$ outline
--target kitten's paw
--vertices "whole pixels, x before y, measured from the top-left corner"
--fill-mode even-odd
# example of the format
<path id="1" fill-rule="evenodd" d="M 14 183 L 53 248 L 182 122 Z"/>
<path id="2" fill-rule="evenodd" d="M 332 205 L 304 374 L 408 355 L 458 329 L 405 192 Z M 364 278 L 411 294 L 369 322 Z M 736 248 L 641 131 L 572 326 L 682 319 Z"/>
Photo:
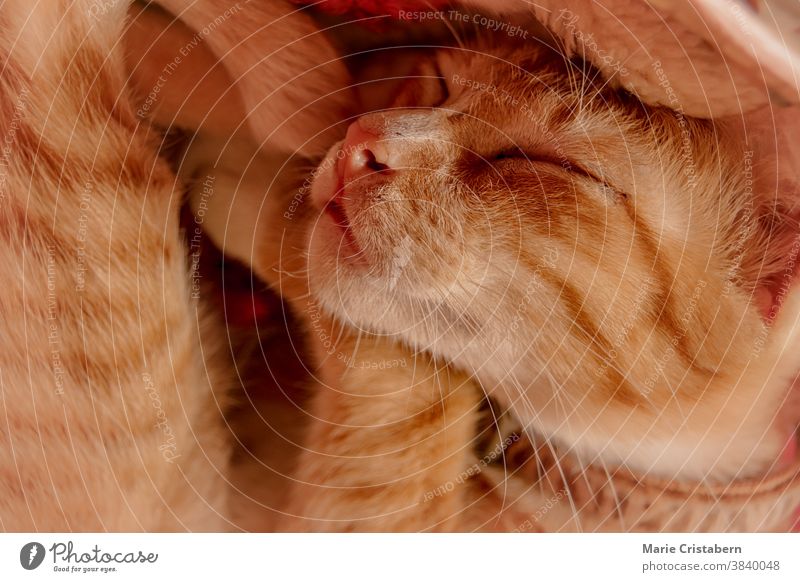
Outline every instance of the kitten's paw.
<path id="1" fill-rule="evenodd" d="M 196 225 L 227 255 L 250 265 L 254 264 L 258 247 L 257 232 L 261 223 L 268 229 L 275 215 L 283 212 L 285 195 L 294 189 L 287 185 L 287 174 L 297 174 L 287 154 L 275 152 L 269 154 L 261 153 L 255 145 L 245 141 L 228 142 L 207 137 L 195 137 L 187 150 L 180 169 L 181 176 L 189 185 L 189 201 Z"/>
<path id="2" fill-rule="evenodd" d="M 190 238 L 201 230 L 229 257 L 240 261 L 252 268 L 255 274 L 287 299 L 304 296 L 307 291 L 305 277 L 298 275 L 305 271 L 305 246 L 306 226 L 310 215 L 305 183 L 311 165 L 307 160 L 276 151 L 267 153 L 248 141 L 226 141 L 208 137 L 195 137 L 184 156 L 179 173 L 189 187 L 189 203 L 194 216 L 196 232 L 189 233 Z"/>

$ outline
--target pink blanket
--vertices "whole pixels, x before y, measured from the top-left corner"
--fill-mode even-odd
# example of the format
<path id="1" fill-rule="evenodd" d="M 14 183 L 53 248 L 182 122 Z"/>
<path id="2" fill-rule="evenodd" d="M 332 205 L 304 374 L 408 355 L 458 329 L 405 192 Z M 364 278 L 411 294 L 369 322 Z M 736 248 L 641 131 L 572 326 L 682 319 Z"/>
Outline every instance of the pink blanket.
<path id="1" fill-rule="evenodd" d="M 645 102 L 670 106 L 692 116 L 717 117 L 748 112 L 770 103 L 777 106 L 800 103 L 800 2 L 792 0 L 449 0 L 325 0 L 314 4 L 322 9 L 355 17 L 372 14 L 389 14 L 401 18 L 406 14 L 447 10 L 449 4 L 477 10 L 500 18 L 486 22 L 488 26 L 503 25 L 506 32 L 519 20 L 533 14 L 562 40 L 568 52 L 583 56 L 619 84 L 635 93 Z"/>
<path id="2" fill-rule="evenodd" d="M 624 87 L 632 91 L 647 103 L 666 105 L 693 116 L 716 117 L 747 112 L 768 104 L 785 105 L 800 103 L 800 4 L 795 0 L 605 0 L 538 0 L 534 3 L 523 0 L 462 0 L 464 4 L 505 14 L 511 18 L 523 12 L 532 12 L 563 40 L 569 53 L 582 55 Z"/>

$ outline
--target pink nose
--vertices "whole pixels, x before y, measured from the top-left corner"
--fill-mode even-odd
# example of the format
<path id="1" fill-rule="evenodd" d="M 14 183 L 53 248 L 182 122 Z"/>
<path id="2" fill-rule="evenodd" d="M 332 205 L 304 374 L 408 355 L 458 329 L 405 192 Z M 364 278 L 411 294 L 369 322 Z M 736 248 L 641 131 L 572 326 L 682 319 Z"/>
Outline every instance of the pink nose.
<path id="1" fill-rule="evenodd" d="M 343 155 L 338 163 L 338 171 L 340 176 L 346 184 L 373 174 L 386 176 L 391 173 L 389 148 L 386 140 L 375 132 L 364 129 L 357 119 L 348 128 L 342 148 Z"/>

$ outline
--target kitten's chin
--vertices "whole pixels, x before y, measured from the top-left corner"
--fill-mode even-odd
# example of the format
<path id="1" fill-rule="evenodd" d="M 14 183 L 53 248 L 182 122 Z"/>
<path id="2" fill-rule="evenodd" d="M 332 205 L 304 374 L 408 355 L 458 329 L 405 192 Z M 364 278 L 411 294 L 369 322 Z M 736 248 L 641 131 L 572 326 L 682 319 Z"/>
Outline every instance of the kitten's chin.
<path id="1" fill-rule="evenodd" d="M 311 296 L 329 313 L 335 316 L 341 321 L 352 325 L 360 329 L 377 332 L 392 332 L 402 326 L 398 305 L 404 300 L 399 290 L 393 287 L 382 278 L 374 275 L 362 259 L 350 260 L 337 250 L 338 240 L 342 236 L 326 225 L 310 233 L 310 239 L 308 243 L 308 273 Z"/>
<path id="2" fill-rule="evenodd" d="M 327 313 L 344 323 L 366 332 L 394 337 L 410 344 L 426 349 L 437 347 L 432 335 L 440 326 L 438 321 L 433 321 L 431 314 L 427 318 L 421 315 L 424 302 L 412 288 L 412 284 L 398 271 L 381 274 L 375 264 L 366 265 L 344 260 L 337 256 L 335 248 L 328 244 L 327 233 L 311 232 L 308 244 L 308 270 L 309 292 L 314 301 Z"/>
<path id="3" fill-rule="evenodd" d="M 317 262 L 329 264 L 332 270 L 342 270 L 342 276 L 354 276 L 347 269 L 364 269 L 368 267 L 367 257 L 360 245 L 356 236 L 354 230 L 341 210 L 333 206 L 320 215 L 311 233 L 311 239 L 309 247 L 311 257 L 318 256 Z"/>

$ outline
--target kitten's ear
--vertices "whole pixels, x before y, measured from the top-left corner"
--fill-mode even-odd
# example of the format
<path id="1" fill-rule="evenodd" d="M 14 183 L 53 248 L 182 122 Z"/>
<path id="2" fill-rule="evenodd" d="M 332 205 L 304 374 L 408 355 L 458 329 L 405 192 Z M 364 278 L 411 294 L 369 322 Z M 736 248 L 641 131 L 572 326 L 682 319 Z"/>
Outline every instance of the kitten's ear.
<path id="1" fill-rule="evenodd" d="M 785 303 L 788 295 L 799 293 L 800 273 L 800 146 L 796 138 L 800 133 L 800 108 L 777 109 L 767 107 L 748 114 L 723 120 L 719 123 L 733 139 L 743 145 L 742 184 L 750 198 L 737 219 L 743 223 L 736 228 L 741 234 L 738 253 L 740 262 L 738 269 L 742 283 L 753 289 L 754 301 L 765 319 L 775 318 Z"/>

